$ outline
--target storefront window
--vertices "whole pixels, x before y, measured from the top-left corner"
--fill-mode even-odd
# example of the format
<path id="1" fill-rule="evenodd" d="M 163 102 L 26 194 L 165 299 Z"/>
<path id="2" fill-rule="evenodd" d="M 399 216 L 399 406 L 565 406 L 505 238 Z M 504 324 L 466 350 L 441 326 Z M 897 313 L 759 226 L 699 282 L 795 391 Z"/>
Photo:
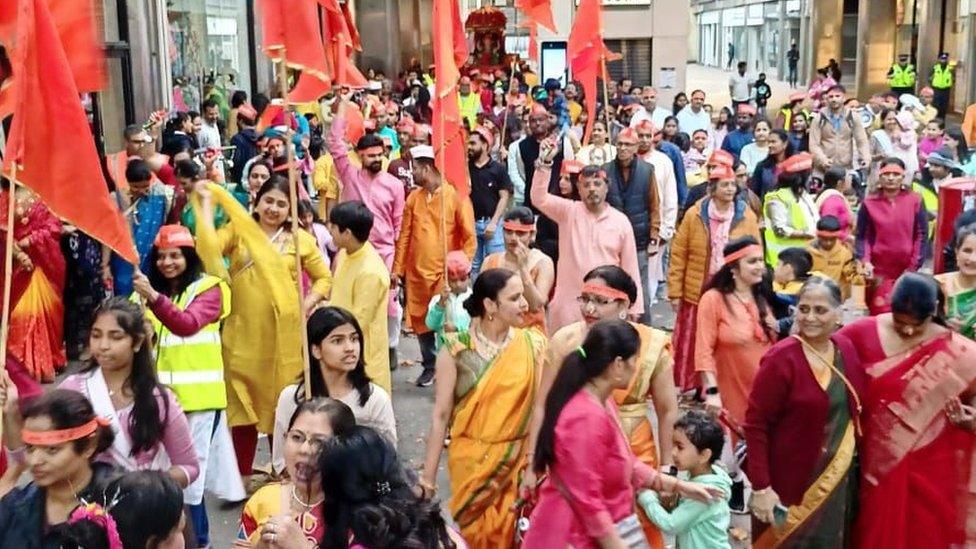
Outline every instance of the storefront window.
<path id="1" fill-rule="evenodd" d="M 239 88 L 249 92 L 251 85 L 250 57 L 252 49 L 248 41 L 247 0 L 167 0 L 168 30 L 168 50 L 173 86 L 173 107 L 178 110 L 199 110 L 201 101 L 212 95 L 216 98 L 224 111 L 228 109 L 230 95 Z"/>

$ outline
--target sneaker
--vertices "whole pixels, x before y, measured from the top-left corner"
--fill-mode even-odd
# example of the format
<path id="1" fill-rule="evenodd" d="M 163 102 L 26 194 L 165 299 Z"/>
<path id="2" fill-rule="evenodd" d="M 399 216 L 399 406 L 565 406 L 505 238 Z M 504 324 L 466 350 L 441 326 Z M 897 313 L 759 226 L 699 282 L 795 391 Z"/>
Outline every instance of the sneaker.
<path id="1" fill-rule="evenodd" d="M 419 387 L 427 387 L 432 385 L 434 381 L 435 374 L 435 370 L 431 368 L 432 369 L 424 369 L 420 376 L 416 380 L 415 384 Z"/>

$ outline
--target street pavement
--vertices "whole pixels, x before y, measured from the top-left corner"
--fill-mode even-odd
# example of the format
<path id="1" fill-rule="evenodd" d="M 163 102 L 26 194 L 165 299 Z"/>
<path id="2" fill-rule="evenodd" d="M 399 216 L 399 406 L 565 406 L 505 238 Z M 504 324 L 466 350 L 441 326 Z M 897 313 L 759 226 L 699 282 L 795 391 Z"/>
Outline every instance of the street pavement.
<path id="1" fill-rule="evenodd" d="M 686 78 L 686 93 L 699 88 L 706 93 L 706 104 L 711 104 L 716 110 L 722 107 L 731 105 L 731 97 L 728 87 L 728 80 L 732 72 L 723 69 L 695 64 L 688 64 Z M 788 96 L 792 93 L 802 89 L 790 89 L 789 83 L 774 79 L 771 74 L 767 74 L 767 81 L 770 85 L 772 94 L 767 103 L 767 117 L 772 119 L 781 106 L 788 101 Z M 759 74 L 754 72 L 748 72 L 747 76 L 754 79 Z M 660 105 L 667 108 L 671 105 Z"/>

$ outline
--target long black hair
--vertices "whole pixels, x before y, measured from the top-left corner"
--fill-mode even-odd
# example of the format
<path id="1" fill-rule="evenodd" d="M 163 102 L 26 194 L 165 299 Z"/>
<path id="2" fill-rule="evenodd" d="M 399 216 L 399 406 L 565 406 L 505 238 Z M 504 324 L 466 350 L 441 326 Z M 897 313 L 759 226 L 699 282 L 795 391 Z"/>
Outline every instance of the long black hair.
<path id="1" fill-rule="evenodd" d="M 955 152 L 957 156 L 957 161 L 961 164 L 965 164 L 969 162 L 972 153 L 970 151 L 968 142 L 966 137 L 959 126 L 954 126 L 945 130 L 945 134 L 952 138 L 958 142 Z"/>
<path id="2" fill-rule="evenodd" d="M 165 472 L 144 470 L 127 472 L 108 484 L 104 491 L 104 505 L 115 520 L 124 547 L 153 548 L 168 537 L 179 524 L 183 511 L 183 498 L 182 491 L 178 484 Z"/>
<path id="3" fill-rule="evenodd" d="M 896 314 L 906 314 L 919 321 L 923 321 L 929 318 L 935 323 L 945 327 L 947 323 L 944 315 L 945 307 L 945 295 L 937 281 L 930 276 L 912 272 L 906 272 L 897 279 L 891 294 L 891 313 Z"/>
<path id="4" fill-rule="evenodd" d="M 47 417 L 51 424 L 52 430 L 61 430 L 74 428 L 84 425 L 93 420 L 96 416 L 91 403 L 84 395 L 78 392 L 65 389 L 54 389 L 45 393 L 27 404 L 23 411 L 23 418 Z M 72 441 L 72 446 L 76 453 L 80 454 L 89 449 L 94 442 L 93 456 L 97 455 L 111 447 L 115 436 L 110 427 L 98 426 L 93 434 L 87 437 Z"/>
<path id="5" fill-rule="evenodd" d="M 150 334 L 146 333 L 144 313 L 139 305 L 123 297 L 117 296 L 108 299 L 101 304 L 92 317 L 96 319 L 103 315 L 112 315 L 120 326 L 134 341 L 141 338 L 143 342 L 135 353 L 130 375 L 125 383 L 133 394 L 132 412 L 129 418 L 129 430 L 132 441 L 132 454 L 153 449 L 164 438 L 165 422 L 160 419 L 158 396 L 169 390 L 159 383 L 155 371 L 155 365 L 150 347 Z M 93 356 L 80 372 L 91 373 L 99 366 Z M 168 399 L 164 399 L 164 418 L 169 415 Z"/>
<path id="6" fill-rule="evenodd" d="M 414 494 L 392 445 L 374 430 L 367 427 L 357 426 L 344 434 L 330 438 L 325 444 L 319 461 L 324 495 L 323 514 L 326 526 L 325 533 L 319 547 L 326 549 L 344 549 L 349 547 L 350 533 L 358 545 L 375 548 L 438 549 L 455 547 L 448 534 L 438 501 L 422 501 Z"/>
<path id="7" fill-rule="evenodd" d="M 359 359 L 354 369 L 348 373 L 348 378 L 353 387 L 359 392 L 359 405 L 364 407 L 372 392 L 371 380 L 365 370 L 364 343 L 364 334 L 355 316 L 345 309 L 330 306 L 320 308 L 314 311 L 307 321 L 307 331 L 310 356 L 314 356 L 311 351 L 311 346 L 319 346 L 335 329 L 348 324 L 352 326 L 359 338 Z M 310 368 L 310 379 L 311 393 L 313 397 L 330 397 L 322 372 L 322 366 Z M 295 399 L 296 403 L 304 402 L 304 375 L 299 378 Z"/>
<path id="8" fill-rule="evenodd" d="M 718 270 L 705 287 L 704 292 L 714 288 L 721 293 L 728 307 L 728 295 L 735 291 L 735 282 L 732 270 L 741 263 L 741 259 L 733 263 L 724 265 Z M 769 269 L 766 269 L 763 282 L 752 286 L 751 291 L 759 312 L 759 322 L 764 333 L 770 341 L 775 341 L 775 332 L 769 328 L 763 320 L 769 312 L 769 304 L 763 292 L 763 284 L 769 285 Z M 749 246 L 758 245 L 758 241 L 754 237 L 747 235 L 731 241 L 723 248 L 723 255 L 728 256 Z"/>
<path id="9" fill-rule="evenodd" d="M 157 266 L 159 255 L 159 248 L 155 245 L 150 249 L 148 279 L 155 290 L 169 297 L 179 296 L 194 282 L 199 279 L 203 271 L 202 261 L 193 246 L 183 246 L 179 247 L 186 263 L 186 269 L 177 277 L 175 291 L 171 288 L 169 279 L 164 276 Z"/>
<path id="10" fill-rule="evenodd" d="M 640 345 L 640 338 L 636 329 L 626 321 L 612 319 L 599 321 L 592 326 L 579 349 L 569 353 L 562 363 L 545 402 L 545 414 L 538 437 L 534 459 L 532 466 L 537 473 L 541 473 L 556 462 L 555 439 L 555 428 L 560 415 L 567 402 L 582 389 L 587 382 L 601 375 L 616 358 L 629 359 L 638 352 Z"/>

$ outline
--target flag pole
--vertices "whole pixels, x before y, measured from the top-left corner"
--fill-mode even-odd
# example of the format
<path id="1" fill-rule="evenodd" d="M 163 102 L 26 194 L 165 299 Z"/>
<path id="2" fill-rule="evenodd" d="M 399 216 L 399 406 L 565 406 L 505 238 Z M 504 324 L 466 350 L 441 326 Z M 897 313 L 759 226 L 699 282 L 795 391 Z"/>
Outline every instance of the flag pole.
<path id="1" fill-rule="evenodd" d="M 599 76 L 602 83 L 604 99 L 604 112 L 606 120 L 606 130 L 609 138 L 611 131 L 611 122 L 609 96 L 607 78 L 608 72 L 606 66 L 606 55 L 604 52 L 601 56 L 601 72 Z M 590 136 L 589 135 L 586 144 L 589 144 L 589 140 Z"/>
<path id="2" fill-rule="evenodd" d="M 515 77 L 516 59 L 513 58 L 509 80 L 509 88 L 505 98 L 506 103 L 504 113 L 503 123 L 500 136 L 500 148 L 503 150 L 507 150 L 506 141 L 508 120 L 510 115 L 510 111 L 511 107 L 508 103 L 513 96 L 513 92 L 515 89 Z"/>
<path id="3" fill-rule="evenodd" d="M 295 267 L 296 271 L 298 307 L 301 320 L 300 332 L 303 364 L 304 394 L 305 400 L 311 400 L 310 361 L 306 328 L 306 314 L 304 310 L 304 301 L 302 293 L 302 262 L 299 247 L 298 203 L 297 180 L 295 151 L 291 143 L 286 143 L 290 209 L 292 238 L 295 249 Z M 278 81 L 279 89 L 284 105 L 283 114 L 287 123 L 288 110 L 287 94 L 288 96 L 286 55 L 285 49 L 281 49 L 281 58 L 278 63 Z"/>
<path id="4" fill-rule="evenodd" d="M 8 205 L 5 232 L 4 274 L 6 274 L 3 284 L 3 302 L 2 319 L 0 319 L 0 355 L 4 362 L 2 368 L 6 368 L 11 305 L 10 304 L 13 274 L 13 265 L 14 227 L 16 176 L 16 162 L 12 162 L 8 190 Z M 0 437 L 3 432 L 3 421 L 4 409 L 0 406 Z M 0 376 L 0 384 L 4 384 L 4 376 Z"/>

